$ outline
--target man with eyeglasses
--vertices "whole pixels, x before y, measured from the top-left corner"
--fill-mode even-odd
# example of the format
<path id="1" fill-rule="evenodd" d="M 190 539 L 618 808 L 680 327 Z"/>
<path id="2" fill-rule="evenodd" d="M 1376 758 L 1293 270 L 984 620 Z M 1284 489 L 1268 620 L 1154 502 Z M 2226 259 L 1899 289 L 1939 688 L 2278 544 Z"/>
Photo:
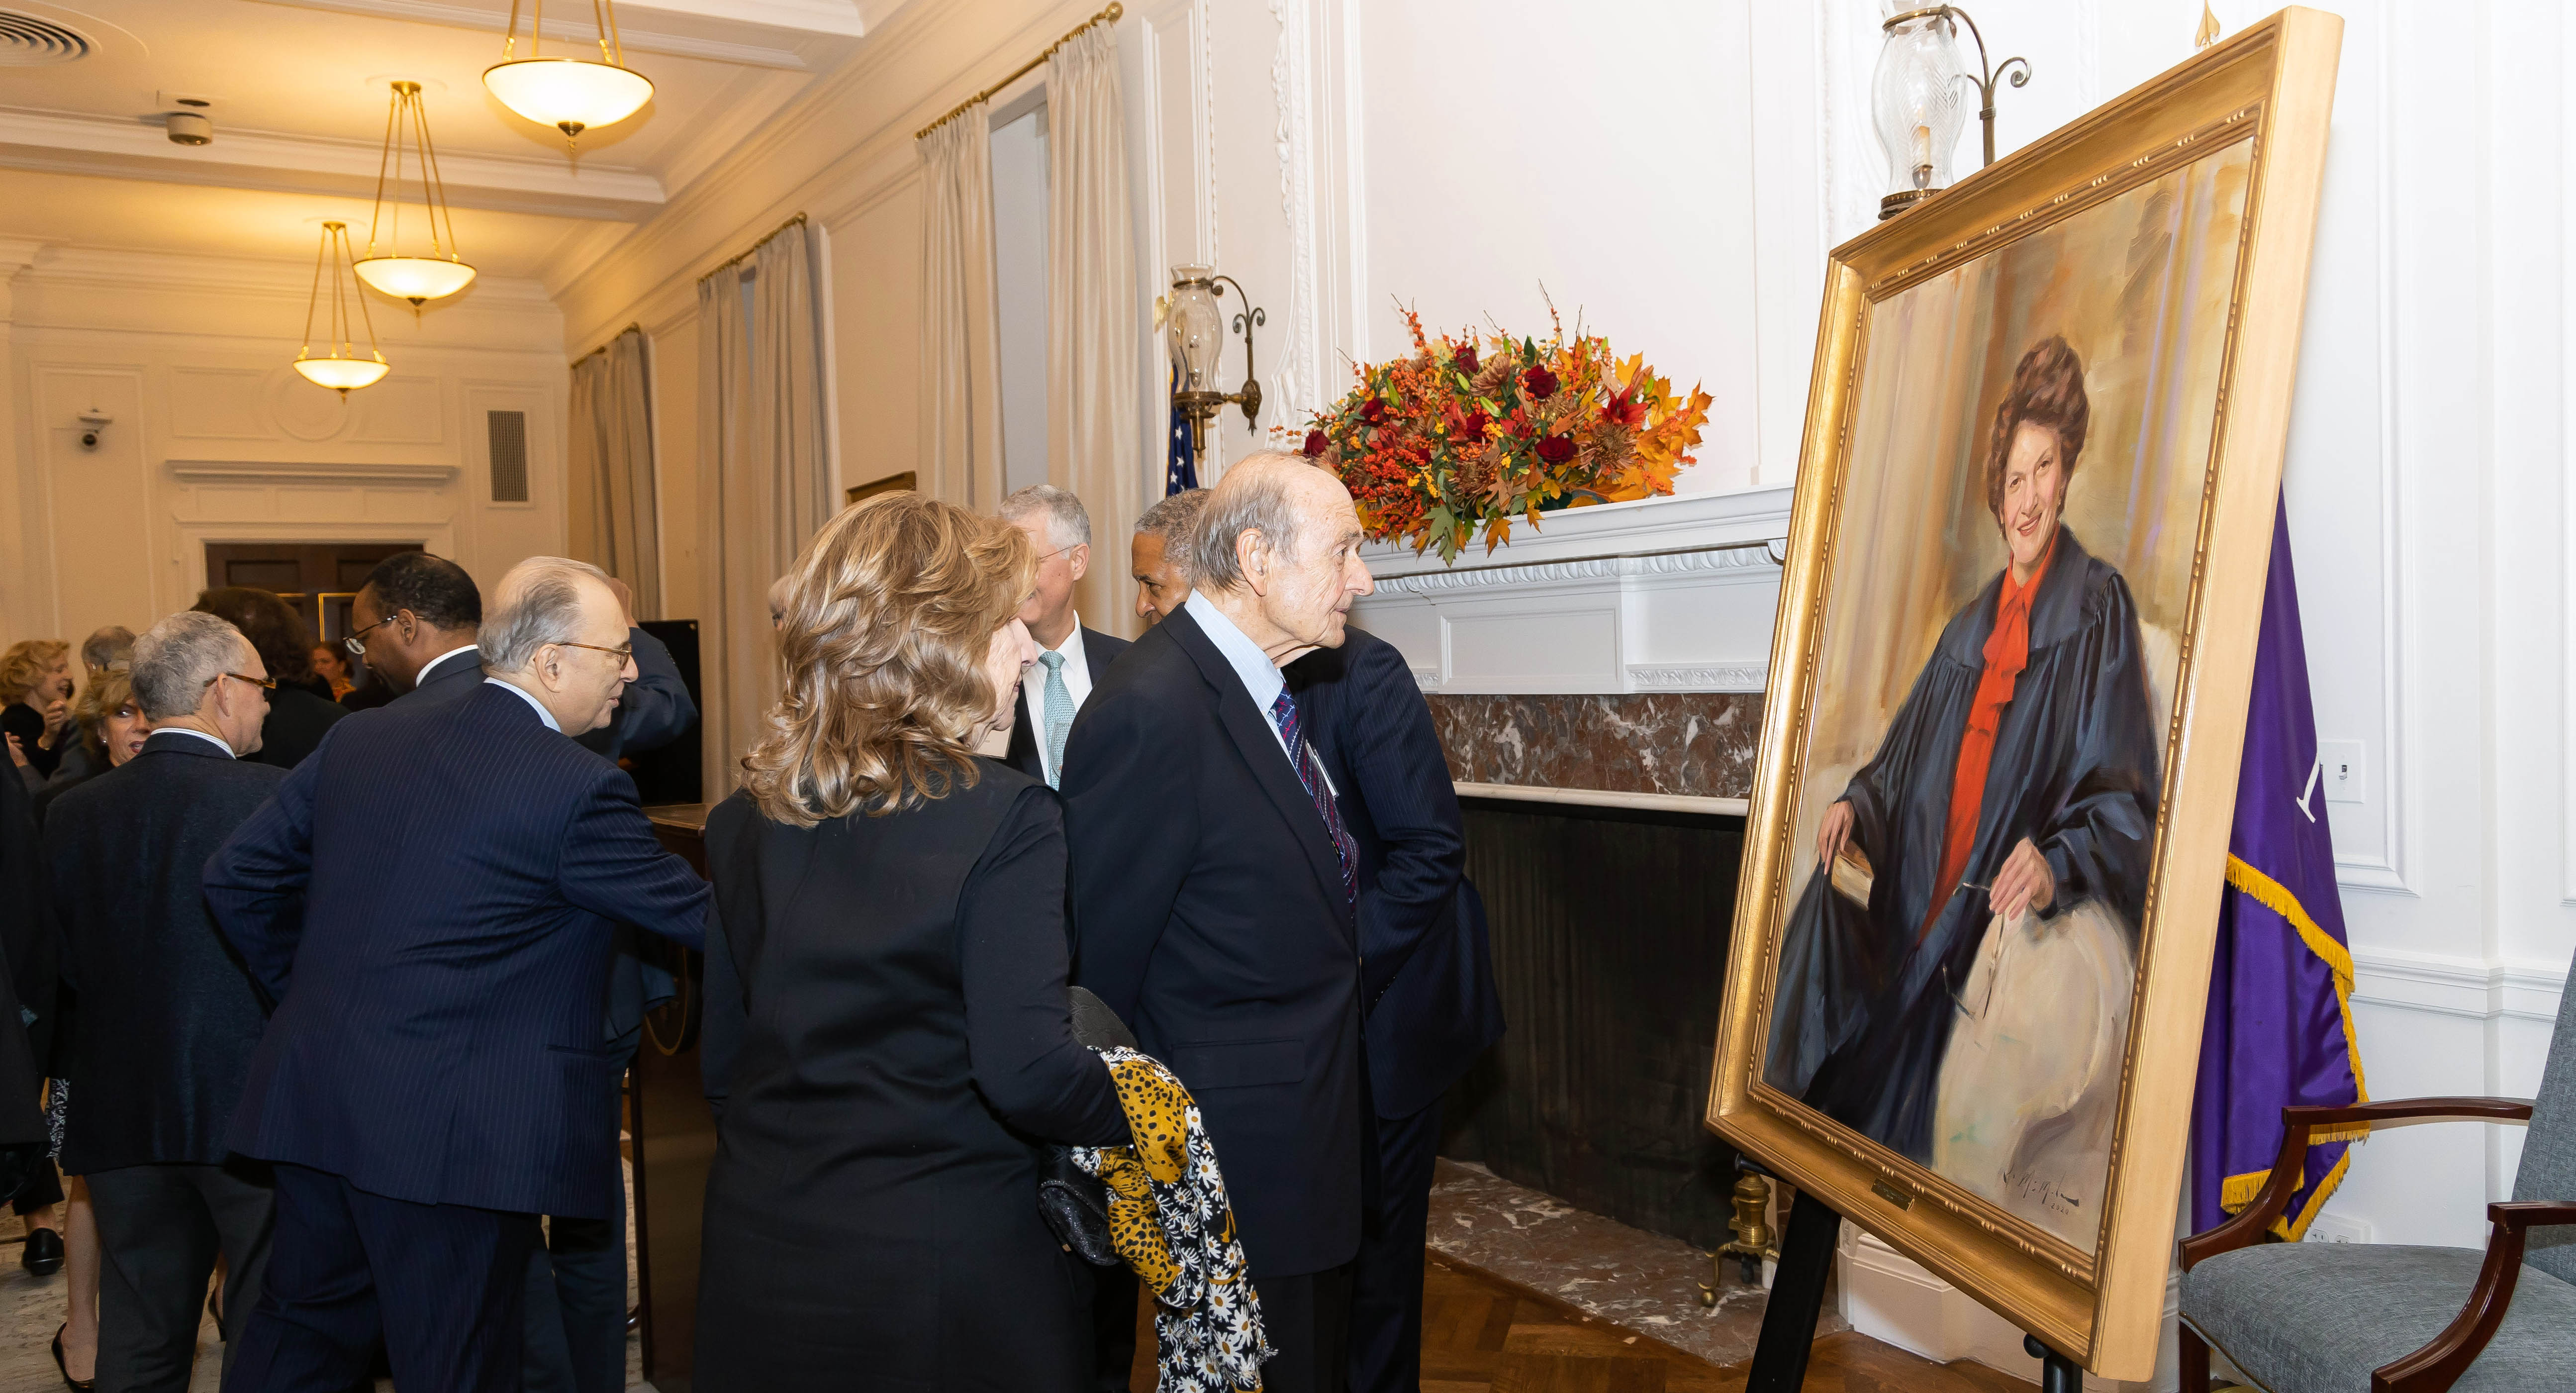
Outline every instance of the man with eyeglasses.
<path id="1" fill-rule="evenodd" d="M 483 612 L 482 599 L 472 577 L 453 561 L 416 550 L 386 558 L 372 570 L 352 601 L 351 632 L 342 642 L 348 651 L 366 661 L 377 695 L 362 698 L 363 687 L 343 703 L 355 709 L 381 705 L 413 691 L 469 692 L 482 675 L 475 647 Z"/>
<path id="2" fill-rule="evenodd" d="M 108 1389 L 185 1387 L 193 1363 L 207 1284 L 220 1254 L 226 1265 L 221 1324 L 228 1363 L 269 1257 L 274 1194 L 266 1165 L 230 1155 L 225 1121 L 236 1109 L 263 1026 L 262 1002 L 250 978 L 228 956 L 204 908 L 197 869 L 277 791 L 287 772 L 242 758 L 260 750 L 272 681 L 255 646 L 225 619 L 193 610 L 169 616 L 134 641 L 129 668 L 135 699 L 153 730 L 135 757 L 62 793 L 49 808 L 42 847 L 66 958 L 64 976 L 79 987 L 79 1011 L 70 1018 L 84 1099 L 66 1104 L 61 1159 L 67 1172 L 86 1178 L 103 1257 L 95 1378 Z"/>
<path id="3" fill-rule="evenodd" d="M 618 923 L 702 947 L 709 889 L 685 861 L 660 849 L 628 777 L 568 739 L 606 724 L 635 671 L 621 607 L 597 567 L 540 556 L 504 575 L 478 642 L 484 677 L 459 696 L 401 701 L 342 722 L 206 866 L 203 889 L 218 927 L 275 1005 L 228 1133 L 235 1151 L 275 1163 L 279 1216 L 271 1264 L 236 1355 L 235 1378 L 269 1393 L 341 1393 L 361 1380 L 380 1340 L 400 1388 L 519 1389 L 539 1215 L 605 1222 L 620 1206 L 616 1102 L 628 1056 L 606 1040 L 603 1005 Z"/>
<path id="4" fill-rule="evenodd" d="M 1030 485 L 1005 496 L 999 515 L 1029 535 L 1039 556 L 1035 588 L 1019 615 L 1040 649 L 1037 662 L 1024 672 L 1004 762 L 1054 787 L 1061 782 L 1062 754 L 1076 714 L 1112 661 L 1129 646 L 1129 641 L 1083 627 L 1074 605 L 1074 587 L 1089 570 L 1091 531 L 1087 511 L 1076 494 L 1047 485 Z"/>

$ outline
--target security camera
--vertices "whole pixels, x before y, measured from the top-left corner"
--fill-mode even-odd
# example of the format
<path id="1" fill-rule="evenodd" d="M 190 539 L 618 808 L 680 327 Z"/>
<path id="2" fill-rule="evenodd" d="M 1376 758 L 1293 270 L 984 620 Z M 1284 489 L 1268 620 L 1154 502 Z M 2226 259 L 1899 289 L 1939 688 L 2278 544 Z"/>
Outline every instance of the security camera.
<path id="1" fill-rule="evenodd" d="M 213 138 L 213 126 L 206 116 L 192 112 L 171 112 L 164 118 L 167 137 L 171 142 L 188 146 L 202 146 L 210 144 Z"/>
<path id="2" fill-rule="evenodd" d="M 104 429 L 113 422 L 111 417 L 94 409 L 80 414 L 78 418 L 83 428 L 80 437 L 81 448 L 93 452 L 98 446 L 100 436 Z"/>

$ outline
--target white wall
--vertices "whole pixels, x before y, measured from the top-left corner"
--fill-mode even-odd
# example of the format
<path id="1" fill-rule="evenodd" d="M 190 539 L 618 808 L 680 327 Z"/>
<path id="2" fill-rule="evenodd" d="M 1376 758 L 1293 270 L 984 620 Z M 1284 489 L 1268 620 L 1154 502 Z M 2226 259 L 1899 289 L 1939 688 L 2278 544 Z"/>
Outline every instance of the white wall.
<path id="1" fill-rule="evenodd" d="M 0 534 L 16 540 L 0 560 L 0 633 L 77 640 L 105 623 L 140 628 L 191 603 L 206 583 L 205 544 L 226 541 L 417 541 L 459 561 L 487 588 L 517 559 L 564 548 L 565 369 L 559 316 L 537 285 L 485 279 L 464 302 L 433 310 L 416 324 L 406 307 L 374 303 L 375 331 L 393 372 L 344 400 L 294 374 L 312 265 L 218 260 L 27 244 L 2 255 L 9 413 L 17 429 L 0 488 Z M 531 501 L 491 503 L 484 412 L 526 412 Z M 114 419 L 93 451 L 80 448 L 77 415 L 93 407 Z"/>

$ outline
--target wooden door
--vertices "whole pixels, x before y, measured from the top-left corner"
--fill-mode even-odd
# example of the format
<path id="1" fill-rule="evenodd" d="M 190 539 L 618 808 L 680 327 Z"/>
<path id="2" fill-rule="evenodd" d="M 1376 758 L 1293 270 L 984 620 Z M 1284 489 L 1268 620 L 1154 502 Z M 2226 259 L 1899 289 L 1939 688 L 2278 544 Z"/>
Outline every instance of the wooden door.
<path id="1" fill-rule="evenodd" d="M 349 611 L 356 592 L 377 563 L 394 554 L 423 549 L 420 542 L 330 543 L 208 543 L 207 548 L 207 588 L 238 586 L 269 590 L 283 597 L 312 627 L 316 643 L 334 641 L 350 632 Z"/>

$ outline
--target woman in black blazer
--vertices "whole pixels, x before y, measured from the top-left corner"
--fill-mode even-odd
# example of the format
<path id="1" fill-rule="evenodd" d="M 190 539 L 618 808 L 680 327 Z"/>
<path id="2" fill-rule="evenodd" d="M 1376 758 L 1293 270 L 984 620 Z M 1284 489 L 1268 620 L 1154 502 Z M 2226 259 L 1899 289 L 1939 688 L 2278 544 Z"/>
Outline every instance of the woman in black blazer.
<path id="1" fill-rule="evenodd" d="M 1130 1134 L 1105 1065 L 1073 1040 L 1067 1008 L 1066 848 L 1059 800 L 1041 783 L 975 751 L 1006 735 L 1020 673 L 1036 650 L 1015 612 L 1032 585 L 1035 557 L 1024 533 L 914 492 L 872 498 L 830 521 L 798 561 L 780 636 L 788 679 L 738 791 L 709 817 L 706 837 L 724 936 L 708 942 L 710 1087 L 723 1109 L 705 1211 L 695 1370 L 701 1391 L 973 1388 L 1069 1391 L 1085 1381 L 1087 1284 L 1036 1210 L 1036 1142 L 1125 1145 Z"/>

